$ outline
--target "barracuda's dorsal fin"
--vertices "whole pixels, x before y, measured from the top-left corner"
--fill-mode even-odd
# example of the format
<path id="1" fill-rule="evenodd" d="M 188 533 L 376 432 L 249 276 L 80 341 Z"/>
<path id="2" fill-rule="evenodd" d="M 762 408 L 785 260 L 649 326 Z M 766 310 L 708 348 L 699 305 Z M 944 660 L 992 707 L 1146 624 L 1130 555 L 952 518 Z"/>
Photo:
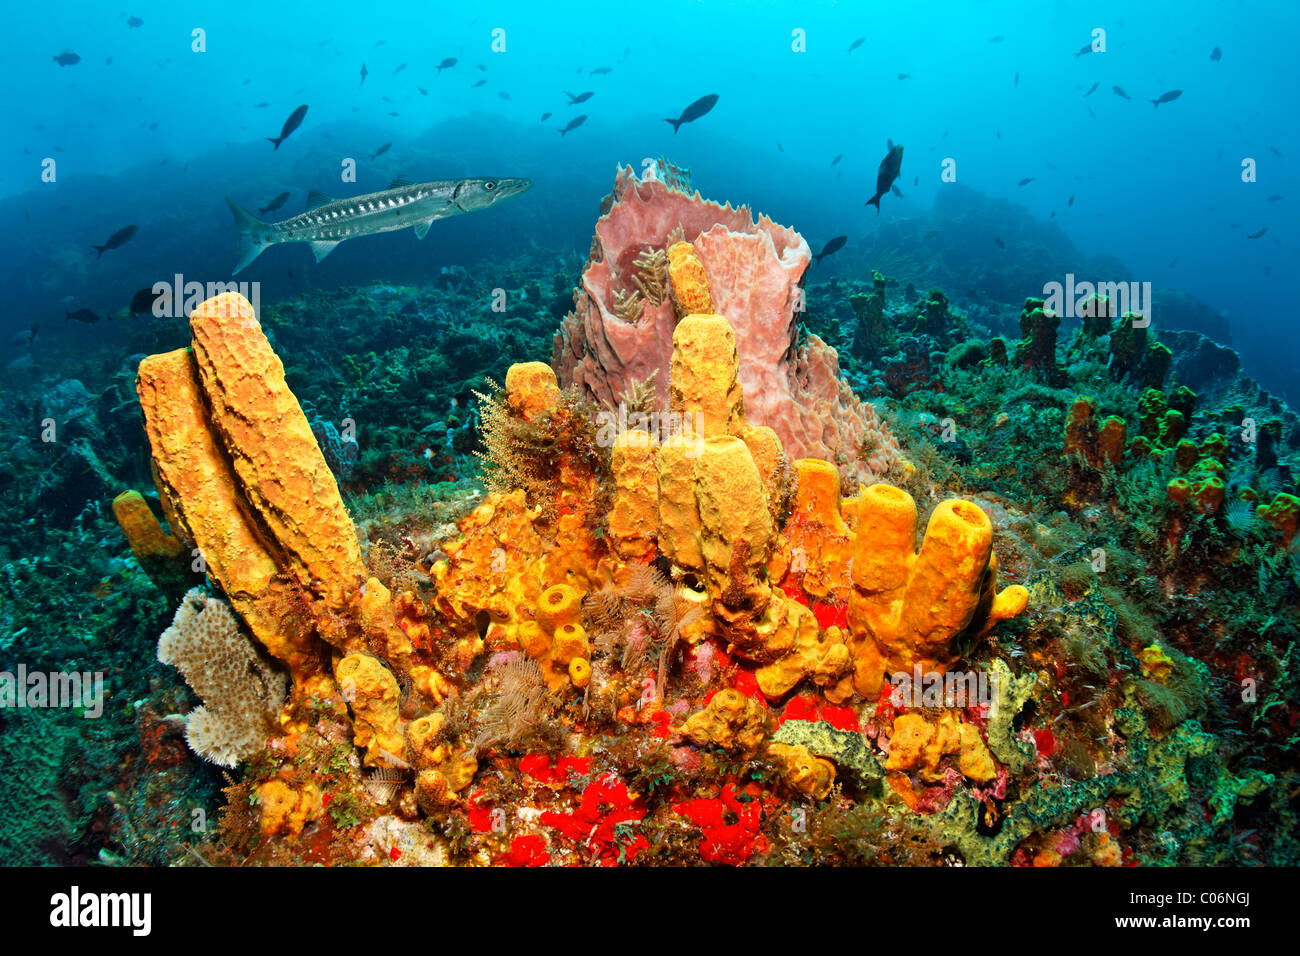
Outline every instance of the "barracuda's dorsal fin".
<path id="1" fill-rule="evenodd" d="M 314 241 L 309 243 L 311 249 L 317 262 L 323 260 L 339 243 L 339 241 Z"/>
<path id="2" fill-rule="evenodd" d="M 321 206 L 334 201 L 332 197 L 316 190 L 310 190 L 307 198 L 306 211 L 311 211 Z"/>
<path id="3" fill-rule="evenodd" d="M 393 189 L 405 188 L 416 185 L 413 181 L 402 179 L 393 179 L 389 188 Z"/>

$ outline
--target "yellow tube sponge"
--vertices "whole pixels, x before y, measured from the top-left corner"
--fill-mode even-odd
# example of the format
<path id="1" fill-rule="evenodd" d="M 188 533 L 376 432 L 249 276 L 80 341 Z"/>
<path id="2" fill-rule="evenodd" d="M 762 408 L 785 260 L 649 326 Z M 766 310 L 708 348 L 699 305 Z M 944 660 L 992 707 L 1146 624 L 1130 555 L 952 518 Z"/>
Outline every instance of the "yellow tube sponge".
<path id="1" fill-rule="evenodd" d="M 701 527 L 701 550 L 706 568 L 708 592 L 712 602 L 714 615 L 730 625 L 746 624 L 761 615 L 770 599 L 770 589 L 765 580 L 765 566 L 774 541 L 774 531 L 761 480 L 747 446 L 738 438 L 720 436 L 706 439 L 700 456 L 695 464 L 695 492 Z"/>
<path id="2" fill-rule="evenodd" d="M 612 449 L 611 464 L 614 481 L 614 503 L 608 519 L 608 537 L 615 551 L 623 560 L 648 560 L 655 556 L 655 538 L 659 515 L 657 463 L 658 443 L 651 434 L 639 429 L 633 429 L 618 436 Z"/>
<path id="3" fill-rule="evenodd" d="M 207 570 L 262 645 L 291 670 L 298 694 L 324 674 L 324 656 L 309 623 L 285 617 L 284 609 L 293 606 L 290 585 L 280 577 L 278 566 L 248 515 L 231 467 L 206 418 L 204 397 L 188 349 L 145 357 L 138 369 L 137 386 L 160 493 L 174 505 L 178 526 L 199 549 Z"/>
<path id="4" fill-rule="evenodd" d="M 351 654 L 339 659 L 334 668 L 335 678 L 353 713 L 354 744 L 367 749 L 364 761 L 367 765 L 392 765 L 391 758 L 403 754 L 404 738 L 400 717 L 400 692 L 395 676 L 377 658 L 364 654 Z"/>
<path id="5" fill-rule="evenodd" d="M 690 314 L 674 330 L 670 391 L 670 410 L 693 417 L 689 420 L 697 424 L 700 437 L 740 433 L 746 425 L 742 389 L 738 376 L 739 367 L 734 332 L 725 317 L 712 314 Z"/>
<path id="6" fill-rule="evenodd" d="M 713 313 L 713 305 L 706 274 L 702 263 L 690 242 L 681 241 L 671 244 L 667 250 L 667 265 L 671 296 L 676 314 L 680 317 L 696 313 Z"/>
<path id="7" fill-rule="evenodd" d="M 190 316 L 194 358 L 207 403 L 211 424 L 234 468 L 243 497 L 269 531 L 287 567 L 302 585 L 318 593 L 334 610 L 343 610 L 359 591 L 363 566 L 353 525 L 343 505 L 336 482 L 298 402 L 285 382 L 283 365 L 271 347 L 249 302 L 237 293 L 223 293 L 205 301 Z"/>
<path id="8" fill-rule="evenodd" d="M 850 587 L 849 567 L 853 556 L 853 540 L 840 512 L 839 476 L 835 467 L 828 462 L 816 459 L 801 459 L 795 463 L 797 490 L 791 514 L 785 530 L 790 552 L 789 570 L 806 594 L 818 599 L 842 602 L 847 599 Z"/>
<path id="9" fill-rule="evenodd" d="M 699 573 L 704 570 L 704 559 L 701 547 L 700 520 L 695 498 L 695 463 L 703 450 L 703 439 L 677 434 L 668 439 L 659 448 L 656 465 L 658 500 L 658 546 L 661 554 L 671 563 L 684 570 Z"/>
<path id="10" fill-rule="evenodd" d="M 550 634 L 554 634 L 559 627 L 578 621 L 581 609 L 581 594 L 568 584 L 558 584 L 544 590 L 536 607 L 536 616 L 538 623 Z"/>
<path id="11" fill-rule="evenodd" d="M 116 496 L 112 503 L 113 513 L 131 548 L 133 554 L 151 581 L 171 598 L 178 598 L 188 589 L 186 549 L 182 541 L 165 531 L 142 495 L 133 489 Z"/>
<path id="12" fill-rule="evenodd" d="M 1018 585 L 996 592 L 996 560 L 992 552 L 992 523 L 976 504 L 959 500 L 943 501 L 932 513 L 920 552 L 914 553 L 916 510 L 910 495 L 889 486 L 875 485 L 865 491 L 856 537 L 852 577 L 854 586 L 848 609 L 848 623 L 858 643 L 857 693 L 873 698 L 879 691 L 886 669 L 911 670 L 916 663 L 927 669 L 942 670 L 952 662 L 954 638 L 969 630 L 979 636 L 999 621 L 1021 614 L 1027 604 L 1028 592 Z"/>

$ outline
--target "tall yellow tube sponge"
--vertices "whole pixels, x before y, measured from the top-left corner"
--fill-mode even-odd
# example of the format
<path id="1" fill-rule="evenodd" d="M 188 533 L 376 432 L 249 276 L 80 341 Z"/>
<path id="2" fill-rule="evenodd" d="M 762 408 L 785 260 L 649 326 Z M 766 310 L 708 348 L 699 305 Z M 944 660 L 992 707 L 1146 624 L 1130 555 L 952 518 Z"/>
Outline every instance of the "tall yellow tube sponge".
<path id="1" fill-rule="evenodd" d="M 876 697 L 886 674 L 895 670 L 911 671 L 918 663 L 924 671 L 944 671 L 954 660 L 954 640 L 963 633 L 984 634 L 998 622 L 1017 616 L 1027 607 L 1028 591 L 1017 585 L 996 591 L 996 559 L 992 552 L 992 524 L 985 512 L 971 502 L 956 500 L 943 501 L 932 513 L 919 554 L 914 549 L 917 516 L 915 503 L 907 492 L 879 483 L 865 490 L 860 507 L 852 570 L 853 591 L 848 606 L 848 624 L 856 641 L 855 690 L 864 697 Z"/>
<path id="2" fill-rule="evenodd" d="M 706 582 L 715 617 L 731 625 L 743 625 L 762 615 L 771 598 L 771 590 L 766 581 L 765 566 L 775 535 L 760 476 L 745 443 L 734 437 L 717 436 L 705 439 L 694 468 L 695 484 L 695 502 L 700 518 L 700 545 L 707 578 Z"/>
<path id="3" fill-rule="evenodd" d="M 785 531 L 786 542 L 769 565 L 774 580 L 781 581 L 788 575 L 807 595 L 818 600 L 841 604 L 847 600 L 850 588 L 850 568 L 853 556 L 853 538 L 841 512 L 839 473 L 833 465 L 821 459 L 800 459 L 795 464 L 797 490 Z"/>
<path id="4" fill-rule="evenodd" d="M 657 460 L 658 442 L 654 435 L 640 429 L 631 429 L 616 436 L 611 455 L 611 468 L 614 480 L 614 504 L 608 519 L 608 534 L 610 542 L 616 553 L 625 560 L 649 561 L 656 555 L 655 540 L 658 518 Z"/>
<path id="5" fill-rule="evenodd" d="M 714 311 L 711 294 L 703 264 L 690 242 L 680 241 L 670 245 L 667 251 L 670 290 L 675 311 L 678 317 L 694 314 L 708 314 Z"/>
<path id="6" fill-rule="evenodd" d="M 670 409 L 682 415 L 701 437 L 728 434 L 739 436 L 746 426 L 742 388 L 738 375 L 739 367 L 734 332 L 725 317 L 712 314 L 692 314 L 683 319 L 674 330 L 670 390 Z"/>
<path id="7" fill-rule="evenodd" d="M 335 480 L 249 302 L 236 293 L 223 293 L 202 303 L 190 316 L 193 348 L 149 357 L 140 362 L 137 383 L 159 491 L 169 521 L 199 548 L 206 568 L 261 643 L 292 670 L 296 698 L 333 692 L 321 639 L 347 653 L 368 645 L 382 648 L 390 660 L 407 656 L 411 646 L 397 625 L 388 592 L 377 584 L 363 597 L 364 570 L 354 528 L 343 506 Z"/>
<path id="8" fill-rule="evenodd" d="M 285 564 L 303 585 L 318 591 L 332 609 L 341 610 L 360 589 L 362 562 L 354 528 L 345 510 L 336 483 L 298 401 L 285 383 L 283 366 L 269 344 L 248 301 L 236 293 L 223 293 L 204 302 L 190 315 L 194 359 L 207 401 L 212 426 L 231 460 L 241 490 L 285 558 Z"/>
<path id="9" fill-rule="evenodd" d="M 241 502 L 235 476 L 207 420 L 197 373 L 187 349 L 146 357 L 139 365 L 137 384 L 160 495 L 170 501 L 182 531 L 198 547 L 207 571 L 262 645 L 292 671 L 295 690 L 318 685 L 325 663 L 322 645 L 316 640 L 309 622 L 282 619 L 282 609 L 291 605 L 291 590 Z"/>

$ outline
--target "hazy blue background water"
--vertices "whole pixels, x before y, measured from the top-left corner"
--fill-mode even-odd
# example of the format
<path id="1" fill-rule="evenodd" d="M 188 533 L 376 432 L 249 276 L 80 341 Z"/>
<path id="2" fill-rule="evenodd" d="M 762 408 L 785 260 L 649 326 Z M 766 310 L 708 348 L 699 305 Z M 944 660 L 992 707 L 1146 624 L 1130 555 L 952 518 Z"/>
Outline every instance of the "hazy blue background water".
<path id="1" fill-rule="evenodd" d="M 695 183 L 708 198 L 747 203 L 804 233 L 815 250 L 832 235 L 870 236 L 895 217 L 923 216 L 941 189 L 940 161 L 954 157 L 960 183 L 1054 220 L 1084 253 L 1116 256 L 1129 273 L 1081 278 L 1142 280 L 1187 289 L 1227 315 L 1249 371 L 1277 391 L 1294 391 L 1296 236 L 1296 43 L 1300 6 L 1292 2 L 990 3 L 464 3 L 135 3 L 120 7 L 88 2 L 10 7 L 0 42 L 6 65 L 0 183 L 4 338 L 39 319 L 48 339 L 113 336 L 112 324 L 63 324 L 64 309 L 119 309 L 136 289 L 177 272 L 201 281 L 228 279 L 237 237 L 224 195 L 255 209 L 286 189 L 293 197 L 272 219 L 300 212 L 309 187 L 341 196 L 384 188 L 394 176 L 424 180 L 469 175 L 523 175 L 537 182 L 532 192 L 488 212 L 437 223 L 423 243 L 408 231 L 346 243 L 318 266 L 300 243 L 270 250 L 240 277 L 263 281 L 262 301 L 312 286 L 417 279 L 448 264 L 483 269 L 541 248 L 585 255 L 600 199 L 608 192 L 616 163 L 663 155 L 693 168 Z M 901 199 L 886 196 L 881 215 L 865 207 L 888 138 L 905 144 Z M 707 92 L 721 96 L 715 111 L 676 134 L 664 121 Z M 298 104 L 310 105 L 304 124 L 275 152 L 266 141 Z M 141 226 L 133 242 L 98 259 L 91 247 L 128 222 Z M 1106 52 L 1075 56 L 1097 26 L 1106 29 Z M 338 181 L 343 157 L 358 159 L 358 183 Z M 1025 296 L 1062 276 L 1025 275 Z M 39 181 L 44 157 L 57 160 L 58 182 Z M 1258 162 L 1258 183 L 1240 180 L 1245 156 Z M 564 138 L 556 130 L 581 112 L 591 118 Z M 1155 109 L 1148 101 L 1173 88 L 1184 95 Z M 206 30 L 206 53 L 190 51 L 195 27 Z M 596 93 L 580 106 L 568 106 L 564 91 Z M 506 53 L 492 51 L 493 29 L 505 29 Z M 68 49 L 82 62 L 62 68 L 52 58 Z M 795 28 L 806 32 L 806 52 L 791 51 Z M 460 62 L 439 74 L 435 66 L 448 56 Z"/>

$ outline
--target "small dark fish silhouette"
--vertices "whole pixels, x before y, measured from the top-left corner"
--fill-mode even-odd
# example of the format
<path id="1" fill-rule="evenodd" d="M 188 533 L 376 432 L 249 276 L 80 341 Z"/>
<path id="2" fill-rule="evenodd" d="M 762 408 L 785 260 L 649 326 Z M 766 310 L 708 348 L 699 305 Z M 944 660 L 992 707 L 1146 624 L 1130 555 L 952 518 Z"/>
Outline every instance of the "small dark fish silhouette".
<path id="1" fill-rule="evenodd" d="M 268 138 L 268 141 L 273 143 L 274 150 L 278 150 L 278 145 L 300 126 L 305 115 L 309 107 L 305 104 L 298 107 L 288 118 L 283 125 L 281 133 L 278 138 Z"/>
<path id="2" fill-rule="evenodd" d="M 1076 58 L 1080 56 L 1088 54 L 1092 52 L 1092 47 L 1091 43 L 1085 45 L 1075 54 Z"/>
<path id="3" fill-rule="evenodd" d="M 996 130 L 996 137 L 999 141 L 1001 138 L 1001 134 L 1000 130 Z"/>
<path id="4" fill-rule="evenodd" d="M 73 312 L 67 312 L 65 309 L 65 321 L 72 320 L 88 324 L 98 322 L 102 319 L 98 314 L 87 308 L 83 308 Z"/>
<path id="5" fill-rule="evenodd" d="M 996 35 L 991 37 L 988 42 L 992 44 L 997 44 L 1003 42 L 1005 38 L 1003 35 Z"/>
<path id="6" fill-rule="evenodd" d="M 850 44 L 846 52 L 850 53 L 859 47 L 862 46 L 866 38 L 865 36 L 856 39 Z"/>
<path id="7" fill-rule="evenodd" d="M 101 256 L 104 251 L 118 248 L 132 239 L 137 232 L 137 226 L 133 224 L 123 228 L 112 234 L 103 245 L 92 245 L 98 252 L 97 259 Z"/>
<path id="8" fill-rule="evenodd" d="M 142 26 L 144 22 L 142 19 L 137 16 L 131 16 L 127 21 L 128 28 L 136 28 Z"/>
<path id="9" fill-rule="evenodd" d="M 999 237 L 994 236 L 994 240 L 995 244 L 1000 248 L 1005 248 L 1005 244 L 1003 240 Z"/>
<path id="10" fill-rule="evenodd" d="M 830 165 L 832 167 L 839 163 L 842 158 L 843 154 L 837 154 L 831 162 Z"/>
<path id="11" fill-rule="evenodd" d="M 1099 86 L 1099 82 L 1095 82 L 1088 90 L 1084 95 L 1085 98 L 1093 93 Z"/>
<path id="12" fill-rule="evenodd" d="M 1023 186 L 1028 184 L 1034 181 L 1034 177 L 1027 177 L 1021 179 L 1018 184 L 1019 186 Z"/>
<path id="13" fill-rule="evenodd" d="M 1213 49 L 1210 55 L 1210 61 L 1215 62 L 1221 60 L 1221 48 L 1217 46 L 1213 48 Z"/>
<path id="14" fill-rule="evenodd" d="M 891 188 L 891 192 L 899 198 L 905 198 L 903 193 L 895 183 Z"/>
<path id="15" fill-rule="evenodd" d="M 363 62 L 362 66 L 360 70 L 360 81 L 359 86 L 363 84 L 365 80 L 368 75 L 367 65 Z"/>
<path id="16" fill-rule="evenodd" d="M 1248 234 L 1247 238 L 1254 239 L 1262 237 L 1267 231 L 1267 227 L 1263 227 L 1255 232 Z"/>
<path id="17" fill-rule="evenodd" d="M 1013 86 L 1018 87 L 1019 78 L 1019 74 L 1020 73 L 1016 72 L 1014 78 Z"/>
<path id="18" fill-rule="evenodd" d="M 914 186 L 919 186 L 919 175 L 918 175 L 914 177 Z"/>
<path id="19" fill-rule="evenodd" d="M 482 72 L 486 72 L 487 68 L 485 65 L 480 63 L 481 64 L 477 64 L 477 69 Z"/>
<path id="20" fill-rule="evenodd" d="M 717 103 L 719 98 L 717 94 L 710 94 L 695 101 L 686 108 L 678 119 L 664 119 L 673 126 L 675 134 L 682 124 L 693 121 L 709 113 Z"/>
<path id="21" fill-rule="evenodd" d="M 498 96 L 503 100 L 509 101 L 512 99 L 511 94 L 505 91 L 499 91 Z"/>
<path id="22" fill-rule="evenodd" d="M 569 105 L 575 105 L 584 102 L 589 99 L 594 95 L 594 92 L 589 91 L 576 95 L 565 91 L 565 95 L 569 97 L 570 101 Z"/>
<path id="23" fill-rule="evenodd" d="M 1157 99 L 1150 101 L 1156 109 L 1162 103 L 1172 102 L 1182 95 L 1182 90 L 1172 90 L 1163 94 Z"/>
<path id="24" fill-rule="evenodd" d="M 1177 257 L 1174 257 L 1169 264 L 1167 268 L 1171 269 L 1175 267 L 1177 263 Z"/>
<path id="25" fill-rule="evenodd" d="M 550 118 L 553 114 L 550 112 L 546 112 L 542 114 L 540 121 L 544 122 Z"/>
<path id="26" fill-rule="evenodd" d="M 396 111 L 390 111 L 388 115 L 393 116 L 391 117 L 396 117 L 400 116 L 400 113 Z"/>
<path id="27" fill-rule="evenodd" d="M 437 70 L 439 73 L 444 69 L 453 67 L 458 63 L 458 59 L 453 57 L 447 57 L 437 66 Z"/>
<path id="28" fill-rule="evenodd" d="M 1056 213 L 1054 209 L 1051 213 L 1050 211 L 1049 218 L 1055 218 Z"/>
<path id="29" fill-rule="evenodd" d="M 481 87 L 485 85 L 487 81 L 486 79 L 481 79 L 471 85 L 471 88 L 476 88 Z"/>
<path id="30" fill-rule="evenodd" d="M 66 51 L 52 58 L 52 59 L 61 66 L 74 65 L 80 61 L 80 56 L 70 51 Z"/>
<path id="31" fill-rule="evenodd" d="M 1068 202 L 1067 203 L 1068 206 L 1072 206 L 1074 202 L 1075 196 L 1072 194 L 1069 198 Z"/>
<path id="32" fill-rule="evenodd" d="M 290 196 L 290 192 L 286 191 L 281 193 L 276 197 L 265 207 L 259 208 L 259 213 L 264 216 L 270 212 L 277 210 L 283 206 Z"/>
<path id="33" fill-rule="evenodd" d="M 1273 154 L 1279 158 L 1283 158 L 1283 154 L 1274 146 L 1269 146 L 1270 150 Z"/>
<path id="34" fill-rule="evenodd" d="M 385 153 L 391 148 L 392 144 L 391 142 L 386 142 L 380 146 L 376 152 L 370 156 L 372 160 Z"/>
<path id="35" fill-rule="evenodd" d="M 170 288 L 161 293 L 155 293 L 152 287 L 146 287 L 136 292 L 132 298 L 130 305 L 130 315 L 153 314 L 158 304 L 164 309 L 169 308 L 171 296 Z"/>
<path id="36" fill-rule="evenodd" d="M 1117 86 L 1113 86 L 1112 89 L 1114 94 L 1126 100 L 1131 100 L 1131 98 L 1121 87 Z"/>
<path id="37" fill-rule="evenodd" d="M 397 75 L 405 69 L 408 64 L 404 62 L 396 67 L 394 71 L 393 70 L 393 75 Z"/>
<path id="38" fill-rule="evenodd" d="M 568 132 L 581 126 L 587 119 L 587 114 L 583 114 L 570 121 L 566 127 L 559 131 L 559 132 L 562 137 Z"/>
<path id="39" fill-rule="evenodd" d="M 778 141 L 776 145 L 779 151 L 783 153 L 784 149 L 781 143 Z"/>
<path id="40" fill-rule="evenodd" d="M 612 68 L 606 67 L 599 67 L 590 71 L 589 75 L 605 75 L 612 72 Z"/>
<path id="41" fill-rule="evenodd" d="M 259 102 L 261 103 L 254 104 L 253 108 L 265 108 L 269 106 L 269 102 Z"/>
<path id="42" fill-rule="evenodd" d="M 876 194 L 864 204 L 875 206 L 879 215 L 881 197 L 888 192 L 900 173 L 903 150 L 902 144 L 896 145 L 890 140 L 888 144 L 888 152 L 879 165 L 876 186 Z"/>
<path id="43" fill-rule="evenodd" d="M 422 95 L 427 96 L 427 90 L 421 87 L 417 87 L 418 92 Z"/>
<path id="44" fill-rule="evenodd" d="M 1284 200 L 1285 197 L 1282 195 L 1270 195 L 1266 200 L 1271 202 Z"/>
<path id="45" fill-rule="evenodd" d="M 901 72 L 897 74 L 898 81 L 905 80 L 910 77 L 910 73 L 901 73 Z"/>
<path id="46" fill-rule="evenodd" d="M 833 238 L 827 242 L 821 251 L 813 256 L 814 263 L 820 263 L 821 259 L 836 252 L 846 244 L 847 240 L 846 236 L 841 235 Z"/>

